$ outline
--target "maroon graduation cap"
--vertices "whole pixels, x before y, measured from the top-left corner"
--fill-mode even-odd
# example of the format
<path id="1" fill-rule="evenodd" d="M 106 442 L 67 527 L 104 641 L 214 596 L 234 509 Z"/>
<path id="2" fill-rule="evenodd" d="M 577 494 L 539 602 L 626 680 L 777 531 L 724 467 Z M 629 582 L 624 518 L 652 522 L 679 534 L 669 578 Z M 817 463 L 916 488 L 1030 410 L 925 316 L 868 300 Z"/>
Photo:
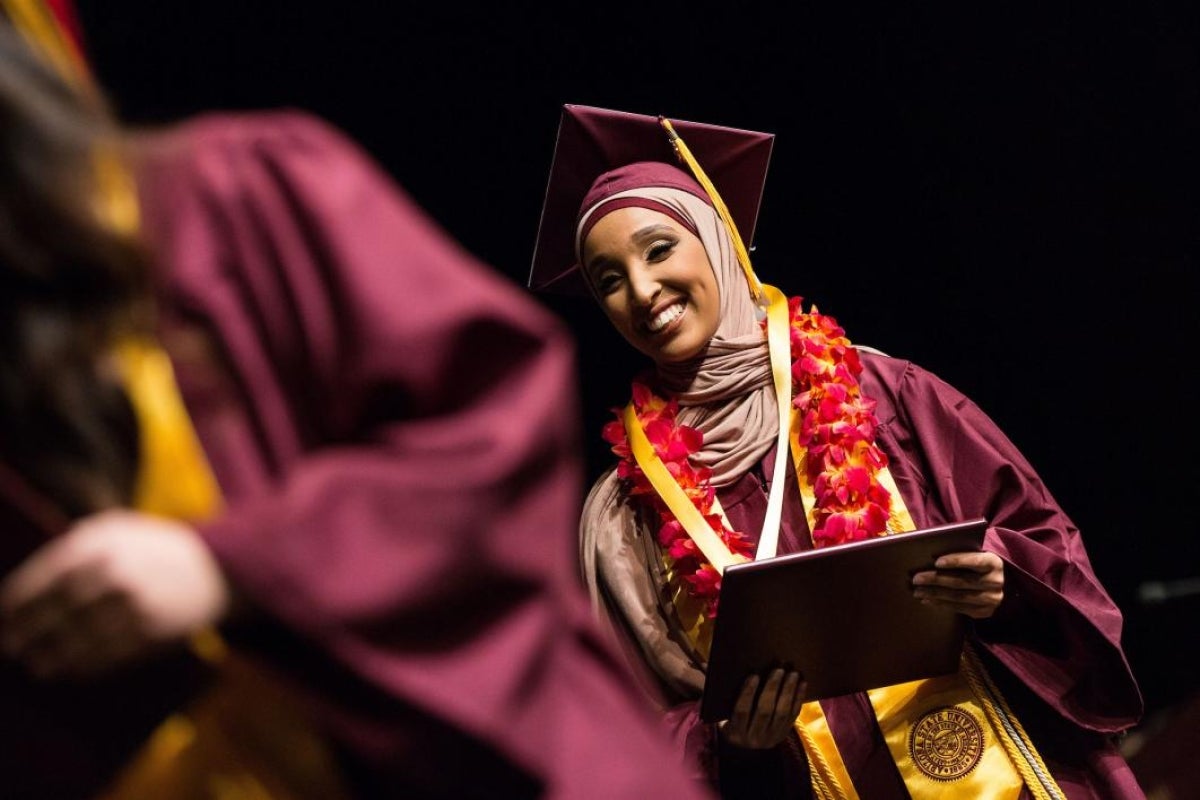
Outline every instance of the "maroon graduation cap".
<path id="1" fill-rule="evenodd" d="M 668 134 L 656 117 L 587 106 L 566 104 L 563 109 L 528 282 L 530 289 L 561 294 L 587 294 L 575 255 L 574 234 L 580 206 L 596 178 L 607 171 L 638 161 L 662 161 L 689 170 L 678 158 Z M 723 199 L 745 243 L 752 242 L 774 138 L 772 134 L 680 120 L 669 119 L 676 133 L 686 144 Z"/>

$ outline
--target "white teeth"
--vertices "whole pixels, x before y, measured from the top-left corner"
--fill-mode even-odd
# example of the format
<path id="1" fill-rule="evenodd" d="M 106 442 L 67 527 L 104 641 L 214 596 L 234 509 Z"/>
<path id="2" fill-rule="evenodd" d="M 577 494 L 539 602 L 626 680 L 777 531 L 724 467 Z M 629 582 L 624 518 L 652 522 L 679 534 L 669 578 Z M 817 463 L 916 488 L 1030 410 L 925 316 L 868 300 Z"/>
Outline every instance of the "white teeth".
<path id="1" fill-rule="evenodd" d="M 661 330 L 671 322 L 680 316 L 684 311 L 684 305 L 681 303 L 677 303 L 665 309 L 648 322 L 647 326 L 652 333 L 656 333 Z"/>

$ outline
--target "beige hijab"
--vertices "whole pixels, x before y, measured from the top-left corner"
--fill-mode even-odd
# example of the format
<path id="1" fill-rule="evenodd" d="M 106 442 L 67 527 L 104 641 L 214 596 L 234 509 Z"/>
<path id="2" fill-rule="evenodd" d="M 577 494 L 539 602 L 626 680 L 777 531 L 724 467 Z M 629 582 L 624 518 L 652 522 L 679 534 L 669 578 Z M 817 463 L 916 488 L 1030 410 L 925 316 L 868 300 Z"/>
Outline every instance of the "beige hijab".
<path id="1" fill-rule="evenodd" d="M 759 322 L 761 312 L 752 300 L 728 232 L 713 207 L 692 194 L 671 188 L 643 187 L 608 197 L 580 216 L 579 232 L 592 214 L 603 213 L 603 205 L 616 197 L 640 197 L 668 206 L 695 228 L 715 273 L 720 293 L 721 321 L 706 350 L 688 362 L 656 365 L 658 389 L 680 403 L 679 422 L 703 432 L 703 447 L 692 460 L 713 470 L 713 486 L 729 485 L 760 461 L 776 440 L 777 414 L 767 344 Z M 670 602 L 662 584 L 654 530 L 646 530 L 637 509 L 627 498 L 613 469 L 597 480 L 586 501 L 581 521 L 581 567 L 598 612 L 602 611 L 627 644 L 636 641 L 643 659 L 652 667 L 671 694 L 686 698 L 698 696 L 703 686 L 703 668 L 689 644 L 667 622 Z"/>

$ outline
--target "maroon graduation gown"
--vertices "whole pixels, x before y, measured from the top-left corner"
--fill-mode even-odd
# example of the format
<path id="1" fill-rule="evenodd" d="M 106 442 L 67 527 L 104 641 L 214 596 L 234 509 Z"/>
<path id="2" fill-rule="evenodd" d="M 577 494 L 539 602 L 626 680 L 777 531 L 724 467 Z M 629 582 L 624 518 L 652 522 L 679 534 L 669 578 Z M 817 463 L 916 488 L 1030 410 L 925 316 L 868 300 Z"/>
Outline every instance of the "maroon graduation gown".
<path id="1" fill-rule="evenodd" d="M 228 504 L 225 512 L 200 530 L 232 582 L 266 623 L 234 640 L 297 682 L 366 797 L 691 797 L 633 686 L 594 627 L 573 566 L 580 469 L 572 346 L 562 327 L 522 292 L 459 247 L 352 143 L 318 119 L 296 111 L 206 115 L 170 130 L 146 134 L 138 170 L 145 230 L 161 266 L 162 333 L 190 412 Z"/>
<path id="2" fill-rule="evenodd" d="M 1094 574 L 1078 530 L 1051 495 L 1025 457 L 979 407 L 955 388 L 911 362 L 860 350 L 864 371 L 860 379 L 863 393 L 877 401 L 878 442 L 890 459 L 889 467 L 916 525 L 923 527 L 983 516 L 991 523 L 983 545 L 1005 559 L 1005 598 L 994 617 L 972 623 L 971 638 L 979 644 L 989 669 L 1068 798 L 1143 798 L 1131 770 L 1115 749 L 1113 736 L 1135 725 L 1142 712 L 1142 699 L 1120 645 L 1122 616 Z M 672 707 L 666 718 L 683 750 L 730 797 L 810 797 L 805 759 L 798 740 L 788 741 L 772 752 L 741 751 L 721 744 L 697 716 L 697 703 L 692 699 Z M 878 800 L 909 797 L 877 728 L 867 695 L 858 693 L 826 703 L 826 715 L 862 797 Z M 768 453 L 758 468 L 717 492 L 733 526 L 757 540 L 765 513 L 773 453 Z M 782 555 L 813 546 L 790 463 L 779 549 Z"/>

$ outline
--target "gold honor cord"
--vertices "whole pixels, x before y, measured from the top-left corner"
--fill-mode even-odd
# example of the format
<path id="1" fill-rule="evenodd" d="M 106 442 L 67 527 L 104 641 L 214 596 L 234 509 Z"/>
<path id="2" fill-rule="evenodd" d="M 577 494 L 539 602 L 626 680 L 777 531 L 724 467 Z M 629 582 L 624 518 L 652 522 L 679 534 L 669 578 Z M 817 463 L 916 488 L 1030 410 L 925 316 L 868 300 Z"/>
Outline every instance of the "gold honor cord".
<path id="1" fill-rule="evenodd" d="M 1016 767 L 1035 800 L 1066 800 L 1066 796 L 1055 780 L 1021 724 L 1012 712 L 1004 698 L 988 674 L 971 645 L 964 644 L 963 671 L 975 694 L 980 700 L 991 724 L 1012 762 Z"/>
<path id="2" fill-rule="evenodd" d="M 794 723 L 794 727 L 804 747 L 809 765 L 810 779 L 815 797 L 819 800 L 859 800 L 859 796 L 838 749 L 835 738 L 819 702 L 813 701 L 802 704 L 800 715 Z"/>

